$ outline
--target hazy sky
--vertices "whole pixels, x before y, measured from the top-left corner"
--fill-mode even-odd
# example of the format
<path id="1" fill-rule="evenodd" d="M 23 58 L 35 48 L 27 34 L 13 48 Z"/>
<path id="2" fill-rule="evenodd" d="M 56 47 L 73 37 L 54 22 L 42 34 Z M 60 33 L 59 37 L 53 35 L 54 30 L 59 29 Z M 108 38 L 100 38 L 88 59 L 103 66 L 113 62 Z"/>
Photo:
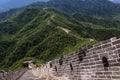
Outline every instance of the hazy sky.
<path id="1" fill-rule="evenodd" d="M 0 0 L 0 4 L 9 3 L 7 2 L 12 2 L 15 1 L 13 2 L 21 1 L 22 3 L 23 0 L 4 0 Z M 31 2 L 40 1 L 49 1 L 47 0 L 25 0 L 23 1 L 31 1 L 29 2 L 33 1 Z M 120 0 L 110 0 L 116 2 L 120 2 Z"/>
<path id="2" fill-rule="evenodd" d="M 3 4 L 10 1 L 11 0 L 0 0 L 0 4 Z"/>
<path id="3" fill-rule="evenodd" d="M 0 0 L 0 5 L 3 4 L 11 2 L 20 2 L 21 1 L 21 3 L 24 1 L 28 1 L 26 2 L 30 1 L 30 2 L 43 1 L 48 1 L 48 0 Z"/>
<path id="4" fill-rule="evenodd" d="M 112 0 L 110 1 L 119 2 L 120 4 L 120 0 Z"/>
<path id="5" fill-rule="evenodd" d="M 120 0 L 110 0 L 113 1 L 118 1 L 119 3 Z"/>
<path id="6" fill-rule="evenodd" d="M 39 1 L 44 2 L 45 1 L 49 1 L 47 0 L 0 0 L 0 11 L 4 11 L 8 10 L 12 8 L 17 8 L 28 5 L 29 4 Z"/>

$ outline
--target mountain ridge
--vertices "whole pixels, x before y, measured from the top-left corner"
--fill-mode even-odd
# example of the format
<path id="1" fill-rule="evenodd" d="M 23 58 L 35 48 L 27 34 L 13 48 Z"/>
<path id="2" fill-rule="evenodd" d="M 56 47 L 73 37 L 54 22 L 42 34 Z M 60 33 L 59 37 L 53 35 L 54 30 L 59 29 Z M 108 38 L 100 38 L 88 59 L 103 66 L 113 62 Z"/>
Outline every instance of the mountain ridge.
<path id="1" fill-rule="evenodd" d="M 108 0 L 83 0 L 85 1 L 81 0 L 75 0 L 77 1 L 71 0 L 51 0 L 47 2 L 42 4 L 43 3 L 37 2 L 39 3 L 35 3 L 31 5 L 28 6 L 33 7 L 31 6 L 36 7 L 42 6 L 42 7 L 46 6 L 47 7 L 51 7 L 58 10 L 68 13 L 77 13 L 75 12 L 79 13 L 79 12 L 86 15 L 95 16 L 102 16 L 106 17 L 107 15 L 109 16 L 115 15 L 116 13 L 120 12 L 120 10 L 116 8 L 120 8 L 120 5 L 114 3 Z M 87 10 L 89 11 L 86 11 Z M 108 14 L 109 12 L 109 15 Z"/>
<path id="2" fill-rule="evenodd" d="M 46 8 L 42 9 L 38 8 L 28 8 L 23 11 L 10 19 L 0 23 L 0 58 L 1 62 L 0 65 L 0 69 L 8 69 L 12 70 L 16 69 L 23 68 L 22 62 L 29 59 L 32 59 L 36 61 L 36 65 L 39 66 L 44 63 L 48 61 L 56 58 L 61 56 L 75 51 L 80 49 L 87 44 L 88 44 L 91 39 L 93 39 L 94 40 L 91 45 L 97 42 L 98 41 L 104 40 L 115 36 L 120 37 L 120 25 L 119 27 L 120 22 L 116 23 L 116 27 L 110 25 L 114 24 L 116 22 L 111 23 L 111 21 L 107 21 L 108 23 L 105 22 L 101 20 L 96 20 L 96 18 L 89 17 L 80 15 L 79 16 L 77 15 L 81 20 L 79 20 L 75 17 L 76 13 L 75 15 L 70 15 L 57 11 L 53 9 Z M 70 30 L 70 32 L 66 33 L 65 30 Z M 95 23 L 91 22 L 92 18 L 94 22 L 95 20 L 96 22 Z M 104 25 L 101 24 L 106 24 Z M 109 27 L 106 26 L 108 25 Z"/>
<path id="3" fill-rule="evenodd" d="M 84 15 L 95 17 L 100 18 L 105 18 L 119 20 L 120 10 L 120 4 L 116 4 L 108 0 L 84 0 L 86 1 L 80 0 L 51 0 L 47 2 L 40 2 L 34 3 L 25 7 L 23 7 L 23 9 L 21 7 L 19 11 L 17 8 L 16 13 L 14 10 L 12 13 L 12 15 L 10 11 L 6 12 L 0 14 L 0 21 L 2 21 L 9 18 L 14 15 L 16 14 L 17 11 L 18 12 L 22 10 L 25 8 L 29 7 L 34 8 L 53 8 L 57 10 L 61 11 L 65 13 L 71 14 L 76 13 L 80 13 Z M 10 15 L 7 17 L 5 16 Z"/>

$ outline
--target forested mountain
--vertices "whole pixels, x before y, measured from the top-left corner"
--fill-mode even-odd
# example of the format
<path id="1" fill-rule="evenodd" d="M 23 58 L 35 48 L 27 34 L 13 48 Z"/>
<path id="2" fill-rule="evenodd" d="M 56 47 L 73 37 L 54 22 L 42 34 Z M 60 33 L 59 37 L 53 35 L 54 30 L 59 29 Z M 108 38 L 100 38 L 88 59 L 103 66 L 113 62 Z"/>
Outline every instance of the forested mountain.
<path id="1" fill-rule="evenodd" d="M 49 8 L 53 8 L 60 11 L 71 14 L 75 13 L 79 13 L 89 16 L 99 17 L 102 18 L 100 17 L 105 18 L 110 18 L 119 19 L 120 13 L 120 4 L 116 4 L 112 2 L 109 0 L 50 0 L 47 2 L 40 2 L 34 3 L 28 6 L 25 7 L 30 7 L 34 8 L 32 7 L 37 8 L 35 7 L 39 8 L 38 7 L 42 8 L 40 7 L 44 8 L 48 7 Z M 10 17 L 11 15 L 11 14 L 15 14 L 17 12 L 15 11 L 14 11 L 11 13 L 11 11 L 6 11 L 8 12 L 1 13 L 0 16 L 0 21 Z M 1 16 L 1 15 L 7 15 L 5 16 L 2 16 L 2 19 Z M 9 15 L 10 15 L 9 17 L 5 17 L 8 16 Z M 18 12 L 19 10 L 17 9 Z"/>
<path id="2" fill-rule="evenodd" d="M 116 4 L 112 2 L 109 0 L 50 0 L 50 1 L 42 3 L 41 2 L 35 3 L 29 6 L 32 7 L 49 7 L 54 8 L 61 11 L 68 13 L 78 13 L 78 12 L 83 14 L 86 15 L 92 16 L 107 17 L 111 17 L 115 15 L 120 13 L 120 5 L 118 4 Z"/>
<path id="3" fill-rule="evenodd" d="M 14 16 L 18 13 L 20 13 L 18 12 L 22 9 L 18 8 L 20 9 L 12 9 L 6 12 L 4 12 L 0 13 L 0 22 L 10 18 L 10 17 Z"/>
<path id="4" fill-rule="evenodd" d="M 120 37 L 120 22 L 113 21 L 104 19 L 98 19 L 86 16 L 84 16 L 80 14 L 68 15 L 52 9 L 29 8 L 28 8 L 23 11 L 9 19 L 1 23 L 0 24 L 0 69 L 17 69 L 22 67 L 22 62 L 25 60 L 29 59 L 33 59 L 35 60 L 37 65 L 40 64 L 44 63 L 55 58 L 72 52 L 78 50 L 90 42 L 90 38 L 94 40 L 92 44 L 96 43 L 98 41 L 110 38 L 116 36 L 116 37 Z"/>

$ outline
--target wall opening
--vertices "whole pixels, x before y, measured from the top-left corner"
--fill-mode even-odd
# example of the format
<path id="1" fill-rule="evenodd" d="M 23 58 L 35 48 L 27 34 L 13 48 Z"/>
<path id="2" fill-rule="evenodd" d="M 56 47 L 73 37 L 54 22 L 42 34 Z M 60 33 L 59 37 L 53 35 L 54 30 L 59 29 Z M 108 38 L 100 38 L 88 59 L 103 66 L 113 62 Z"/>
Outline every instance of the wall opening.
<path id="1" fill-rule="evenodd" d="M 57 73 L 57 67 L 55 65 L 55 70 Z"/>
<path id="2" fill-rule="evenodd" d="M 73 70 L 73 67 L 71 63 L 70 64 L 70 69 Z"/>
<path id="3" fill-rule="evenodd" d="M 83 60 L 83 56 L 79 54 L 78 57 L 80 62 L 81 61 Z"/>
<path id="4" fill-rule="evenodd" d="M 81 62 L 86 55 L 86 54 L 85 50 L 81 50 L 78 55 L 79 61 Z"/>
<path id="5" fill-rule="evenodd" d="M 62 56 L 59 61 L 59 64 L 62 65 L 63 63 L 63 56 Z"/>
<path id="6" fill-rule="evenodd" d="M 52 63 L 50 63 L 50 68 L 52 68 Z"/>
<path id="7" fill-rule="evenodd" d="M 108 60 L 106 57 L 103 57 L 102 60 L 104 68 L 106 68 L 110 67 Z"/>

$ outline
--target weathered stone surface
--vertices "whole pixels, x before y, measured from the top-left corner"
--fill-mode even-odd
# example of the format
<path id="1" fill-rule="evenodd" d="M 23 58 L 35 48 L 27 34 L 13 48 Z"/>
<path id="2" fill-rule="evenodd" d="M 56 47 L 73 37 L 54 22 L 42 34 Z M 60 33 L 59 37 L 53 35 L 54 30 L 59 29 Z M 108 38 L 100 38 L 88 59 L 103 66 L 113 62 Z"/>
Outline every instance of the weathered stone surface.
<path id="1" fill-rule="evenodd" d="M 120 39 L 112 38 L 109 40 L 103 41 L 97 44 L 92 48 L 88 50 L 83 50 L 77 51 L 71 54 L 63 56 L 60 58 L 56 59 L 52 61 L 50 61 L 46 64 L 45 64 L 39 68 L 35 68 L 26 72 L 27 73 L 23 73 L 24 71 L 9 72 L 5 73 L 0 73 L 0 80 L 17 80 L 19 74 L 25 74 L 18 79 L 19 80 L 120 80 Z M 6 78 L 10 77 L 9 78 L 9 79 Z M 14 75 L 11 75 L 12 74 Z"/>
<path id="2" fill-rule="evenodd" d="M 33 72 L 34 72 L 34 69 L 30 70 L 29 70 L 25 73 L 23 73 L 25 74 L 18 79 L 19 80 L 46 80 L 43 78 L 38 77 L 40 76 L 35 76 Z"/>
<path id="3" fill-rule="evenodd" d="M 0 73 L 0 80 L 17 80 L 28 70 L 26 69 L 21 69 L 23 70 L 14 71 L 4 72 Z"/>
<path id="4" fill-rule="evenodd" d="M 119 49 L 120 39 L 112 38 L 110 40 L 106 40 L 99 43 L 95 45 L 94 46 L 94 47 L 86 51 L 83 52 L 85 52 L 84 55 L 81 53 L 80 52 L 82 51 L 78 51 L 69 55 L 63 56 L 63 61 L 61 66 L 59 63 L 59 59 L 55 59 L 55 60 L 49 62 L 40 68 L 39 70 L 42 74 L 41 76 L 47 77 L 48 75 L 51 76 L 56 77 L 56 79 L 61 80 L 63 80 L 58 77 L 64 77 L 68 78 L 65 80 L 119 80 L 120 78 L 120 63 L 119 56 L 120 54 Z M 52 64 L 52 67 L 50 67 L 50 64 Z"/>

